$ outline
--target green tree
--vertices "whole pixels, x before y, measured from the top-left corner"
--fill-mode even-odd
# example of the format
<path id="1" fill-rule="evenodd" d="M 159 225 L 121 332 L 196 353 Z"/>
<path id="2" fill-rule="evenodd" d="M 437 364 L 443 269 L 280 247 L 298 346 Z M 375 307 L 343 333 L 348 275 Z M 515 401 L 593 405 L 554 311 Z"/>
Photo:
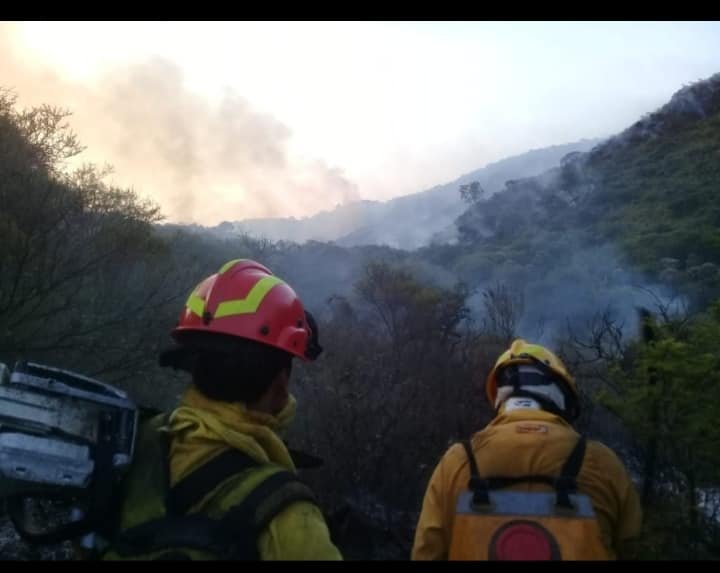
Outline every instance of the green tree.
<path id="1" fill-rule="evenodd" d="M 624 422 L 644 448 L 646 456 L 643 471 L 643 502 L 653 524 L 653 512 L 659 507 L 676 506 L 680 512 L 674 524 L 676 543 L 663 549 L 686 558 L 717 556 L 718 525 L 699 510 L 703 490 L 716 487 L 720 478 L 720 429 L 717 424 L 717 405 L 720 400 L 720 374 L 717 345 L 720 335 L 720 301 L 704 313 L 690 319 L 672 318 L 661 322 L 647 313 L 644 317 L 644 338 L 632 345 L 630 352 L 632 356 L 625 368 L 615 367 L 615 392 L 600 397 Z"/>
<path id="2" fill-rule="evenodd" d="M 20 358 L 49 362 L 68 368 L 78 368 L 91 375 L 131 377 L 151 360 L 155 346 L 155 326 L 167 320 L 166 306 L 177 296 L 164 243 L 155 236 L 154 224 L 162 219 L 158 206 L 139 199 L 134 192 L 104 183 L 109 171 L 89 164 L 70 171 L 66 162 L 83 150 L 67 122 L 69 112 L 48 106 L 17 111 L 15 96 L 4 90 L 0 94 L 0 359 L 10 362 Z"/>

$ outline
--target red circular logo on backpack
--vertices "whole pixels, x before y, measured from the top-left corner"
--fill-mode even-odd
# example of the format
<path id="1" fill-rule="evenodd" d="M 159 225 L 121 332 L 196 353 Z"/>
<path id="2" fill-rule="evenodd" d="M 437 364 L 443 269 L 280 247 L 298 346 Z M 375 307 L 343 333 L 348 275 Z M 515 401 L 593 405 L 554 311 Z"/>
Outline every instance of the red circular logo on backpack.
<path id="1" fill-rule="evenodd" d="M 488 553 L 491 560 L 560 560 L 560 554 L 557 542 L 547 529 L 535 522 L 522 520 L 516 520 L 507 523 L 497 530 L 491 540 Z"/>

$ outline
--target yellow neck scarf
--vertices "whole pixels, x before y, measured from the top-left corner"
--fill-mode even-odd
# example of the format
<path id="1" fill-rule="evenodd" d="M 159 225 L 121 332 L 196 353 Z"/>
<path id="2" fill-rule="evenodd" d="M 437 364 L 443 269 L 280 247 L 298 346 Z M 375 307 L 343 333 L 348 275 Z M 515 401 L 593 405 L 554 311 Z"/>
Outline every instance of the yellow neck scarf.
<path id="1" fill-rule="evenodd" d="M 225 449 L 230 448 L 241 450 L 261 463 L 275 463 L 294 472 L 295 466 L 285 445 L 279 435 L 288 427 L 294 417 L 296 409 L 296 400 L 292 395 L 285 408 L 276 416 L 248 409 L 244 404 L 223 402 L 209 399 L 192 385 L 181 399 L 181 404 L 171 415 L 165 430 L 173 435 L 170 452 L 171 484 L 175 483 Z"/>

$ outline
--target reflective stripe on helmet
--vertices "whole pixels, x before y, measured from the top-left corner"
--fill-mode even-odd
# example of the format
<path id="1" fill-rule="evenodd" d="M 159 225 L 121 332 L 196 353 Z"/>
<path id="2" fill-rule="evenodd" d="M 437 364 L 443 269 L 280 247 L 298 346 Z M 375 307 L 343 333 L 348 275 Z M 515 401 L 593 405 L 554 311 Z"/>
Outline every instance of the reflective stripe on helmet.
<path id="1" fill-rule="evenodd" d="M 271 289 L 276 285 L 285 283 L 280 278 L 273 276 L 269 276 L 261 279 L 255 284 L 245 298 L 221 302 L 214 314 L 214 318 L 219 318 L 236 315 L 249 314 L 256 312 L 262 302 Z M 202 318 L 205 310 L 205 301 L 194 290 L 186 302 L 187 309 Z"/>
<path id="2" fill-rule="evenodd" d="M 215 319 L 228 316 L 253 313 L 256 312 L 264 298 L 273 287 L 279 284 L 284 284 L 284 281 L 274 276 L 269 276 L 261 279 L 256 283 L 245 298 L 221 302 L 218 307 L 214 315 Z"/>
<path id="3" fill-rule="evenodd" d="M 223 274 L 231 268 L 236 264 L 240 262 L 249 261 L 248 259 L 234 259 L 224 264 L 218 272 L 218 274 Z"/>
<path id="4" fill-rule="evenodd" d="M 205 300 L 199 297 L 194 290 L 186 302 L 186 307 L 192 312 L 201 318 L 203 316 L 205 305 Z"/>

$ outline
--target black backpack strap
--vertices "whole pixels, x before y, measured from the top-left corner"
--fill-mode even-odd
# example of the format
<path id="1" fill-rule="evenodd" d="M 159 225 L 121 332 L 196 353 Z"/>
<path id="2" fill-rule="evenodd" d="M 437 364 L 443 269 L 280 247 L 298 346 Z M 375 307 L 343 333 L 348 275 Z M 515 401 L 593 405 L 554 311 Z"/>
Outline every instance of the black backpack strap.
<path id="1" fill-rule="evenodd" d="M 176 513 L 138 525 L 123 532 L 114 544 L 114 550 L 122 557 L 145 555 L 164 550 L 175 550 L 174 558 L 182 557 L 182 549 L 191 549 L 205 551 L 224 559 L 245 560 L 259 560 L 257 544 L 259 535 L 276 515 L 291 504 L 300 501 L 316 502 L 313 493 L 294 473 L 280 470 L 264 480 L 242 501 L 228 510 L 222 518 L 214 519 L 198 514 L 184 515 Z M 216 467 L 224 471 L 238 461 L 218 461 Z M 205 491 L 194 498 L 201 499 L 209 492 Z M 178 508 L 182 507 L 180 501 L 176 501 Z"/>
<path id="2" fill-rule="evenodd" d="M 587 441 L 585 436 L 581 435 L 578 440 L 570 455 L 566 461 L 561 471 L 561 476 L 574 479 L 579 475 L 584 459 Z"/>
<path id="3" fill-rule="evenodd" d="M 569 497 L 570 493 L 577 491 L 577 481 L 576 479 L 580 472 L 584 459 L 586 448 L 586 437 L 581 435 L 568 458 L 562 468 L 560 476 L 556 479 L 557 501 L 557 506 L 565 508 L 573 508 Z"/>
<path id="4" fill-rule="evenodd" d="M 181 555 L 183 550 L 189 549 L 222 554 L 224 537 L 227 533 L 220 530 L 218 521 L 202 515 L 195 515 L 175 516 L 171 515 L 149 521 L 127 529 L 114 539 L 112 549 L 122 558 L 126 558 L 142 556 L 149 558 L 150 554 L 166 550 Z"/>
<path id="5" fill-rule="evenodd" d="M 464 448 L 469 461 L 470 467 L 470 471 L 471 479 L 474 477 L 479 477 L 478 469 L 472 448 L 471 444 L 469 440 L 463 440 L 461 443 Z"/>
<path id="6" fill-rule="evenodd" d="M 488 481 L 480 477 L 472 446 L 469 440 L 463 440 L 462 443 L 469 461 L 470 477 L 468 484 L 469 489 L 473 492 L 472 502 L 473 506 L 478 505 L 484 506 L 489 505 L 489 491 L 490 487 Z"/>
<path id="7" fill-rule="evenodd" d="M 542 475 L 532 475 L 517 477 L 496 476 L 485 478 L 480 477 L 476 461 L 469 441 L 463 441 L 462 443 L 470 463 L 470 478 L 468 486 L 473 493 L 472 505 L 489 506 L 489 491 L 502 488 L 521 483 L 542 483 L 555 487 L 557 494 L 556 506 L 572 510 L 572 505 L 569 495 L 577 490 L 576 480 L 582 466 L 586 448 L 586 438 L 582 434 L 562 468 L 558 478 Z"/>
<path id="8" fill-rule="evenodd" d="M 188 511 L 222 483 L 231 477 L 249 469 L 261 465 L 255 459 L 240 450 L 228 449 L 185 477 L 169 490 L 166 499 L 167 512 L 176 515 L 185 515 Z"/>
<path id="9" fill-rule="evenodd" d="M 259 560 L 257 545 L 257 540 L 260 534 L 277 515 L 291 504 L 296 502 L 305 501 L 317 504 L 316 498 L 308 486 L 303 483 L 298 476 L 291 472 L 281 471 L 270 476 L 260 484 L 241 502 L 229 510 L 220 520 L 223 531 L 234 532 L 231 557 L 238 559 Z"/>

